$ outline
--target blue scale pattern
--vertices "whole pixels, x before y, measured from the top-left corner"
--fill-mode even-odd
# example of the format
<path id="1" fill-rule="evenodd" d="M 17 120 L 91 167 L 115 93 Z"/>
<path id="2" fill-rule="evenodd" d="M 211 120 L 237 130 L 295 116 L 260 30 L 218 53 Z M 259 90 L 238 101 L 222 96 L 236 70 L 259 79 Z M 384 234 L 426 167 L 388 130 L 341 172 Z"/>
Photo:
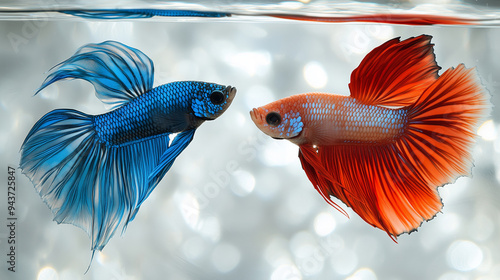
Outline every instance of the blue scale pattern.
<path id="1" fill-rule="evenodd" d="M 285 113 L 282 117 L 282 122 L 276 128 L 280 133 L 280 137 L 283 138 L 287 137 L 288 138 L 297 136 L 302 130 L 302 129 L 304 125 L 302 121 L 302 119 L 299 113 L 297 112 L 292 112 L 288 113 Z"/>
<path id="2" fill-rule="evenodd" d="M 157 87 L 146 93 L 132 100 L 123 106 L 106 114 L 95 116 L 94 121 L 96 132 L 101 142 L 109 146 L 118 146 L 124 144 L 167 133 L 174 133 L 198 127 L 204 120 L 196 119 L 189 115 L 191 112 L 196 116 L 202 118 L 208 118 L 219 113 L 226 103 L 216 106 L 206 101 L 208 99 L 207 95 L 218 87 L 223 88 L 222 86 L 200 82 L 174 82 Z M 194 93 L 199 93 L 198 96 Z"/>

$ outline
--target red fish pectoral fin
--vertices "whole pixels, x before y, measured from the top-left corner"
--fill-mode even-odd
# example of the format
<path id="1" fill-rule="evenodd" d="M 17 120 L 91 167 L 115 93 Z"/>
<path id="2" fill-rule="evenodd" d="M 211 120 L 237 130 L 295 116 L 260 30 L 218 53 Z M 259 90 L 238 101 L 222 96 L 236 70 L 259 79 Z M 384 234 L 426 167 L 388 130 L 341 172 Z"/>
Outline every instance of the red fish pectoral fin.
<path id="1" fill-rule="evenodd" d="M 422 35 L 401 41 L 397 38 L 390 40 L 368 53 L 357 68 L 352 72 L 349 86 L 352 97 L 366 104 L 373 105 L 378 105 L 399 107 L 413 104 L 427 87 L 429 87 L 438 77 L 437 73 L 440 68 L 436 63 L 433 51 L 433 44 L 430 43 L 432 37 L 428 35 Z"/>
<path id="2" fill-rule="evenodd" d="M 411 166 L 400 160 L 398 149 L 392 144 L 387 145 L 370 146 L 340 145 L 320 147 L 318 153 L 306 146 L 301 146 L 302 161 L 309 178 L 319 192 L 335 196 L 349 206 L 364 220 L 368 223 L 387 232 L 393 239 L 404 232 L 410 232 L 418 227 L 424 221 L 432 218 L 442 207 L 440 198 L 435 187 L 427 185 Z M 331 182 L 334 177 L 336 182 Z"/>

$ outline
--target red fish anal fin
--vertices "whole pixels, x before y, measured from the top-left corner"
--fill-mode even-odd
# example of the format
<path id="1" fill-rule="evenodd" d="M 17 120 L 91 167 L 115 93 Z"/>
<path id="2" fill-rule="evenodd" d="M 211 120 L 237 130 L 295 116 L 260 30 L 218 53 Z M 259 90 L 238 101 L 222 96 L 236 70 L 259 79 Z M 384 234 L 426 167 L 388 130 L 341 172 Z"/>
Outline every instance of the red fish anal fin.
<path id="1" fill-rule="evenodd" d="M 432 218 L 441 208 L 441 203 L 436 190 L 426 185 L 411 183 L 416 180 L 408 168 L 401 168 L 394 145 L 385 145 L 358 146 L 352 145 L 338 145 L 322 147 L 317 155 L 309 153 L 301 147 L 302 152 L 309 155 L 301 158 L 320 179 L 315 179 L 318 185 L 317 189 L 334 196 L 342 201 L 368 223 L 387 232 L 393 239 L 401 233 L 409 232 L 416 228 L 425 220 Z M 338 183 L 332 182 L 330 178 L 336 178 Z M 434 209 L 429 212 L 424 209 Z"/>
<path id="2" fill-rule="evenodd" d="M 309 179 L 317 190 L 327 203 L 337 210 L 342 214 L 348 218 L 349 218 L 348 213 L 337 204 L 331 200 L 329 196 L 330 194 L 329 188 L 324 188 L 324 186 L 329 186 L 331 183 L 331 181 L 325 180 L 323 177 L 319 176 L 313 166 L 311 166 L 305 158 L 304 152 L 308 158 L 310 156 L 311 150 L 305 150 L 301 149 L 299 152 L 299 158 L 301 162 L 302 167 Z M 311 151 L 314 153 L 316 151 Z"/>
<path id="3" fill-rule="evenodd" d="M 422 35 L 401 41 L 397 38 L 390 40 L 368 53 L 357 68 L 351 73 L 351 81 L 349 85 L 351 96 L 361 102 L 371 105 L 378 105 L 396 107 L 408 106 L 414 103 L 426 88 L 430 86 L 438 77 L 437 73 L 440 68 L 436 63 L 433 51 L 433 44 L 429 43 L 432 37 L 428 35 Z"/>

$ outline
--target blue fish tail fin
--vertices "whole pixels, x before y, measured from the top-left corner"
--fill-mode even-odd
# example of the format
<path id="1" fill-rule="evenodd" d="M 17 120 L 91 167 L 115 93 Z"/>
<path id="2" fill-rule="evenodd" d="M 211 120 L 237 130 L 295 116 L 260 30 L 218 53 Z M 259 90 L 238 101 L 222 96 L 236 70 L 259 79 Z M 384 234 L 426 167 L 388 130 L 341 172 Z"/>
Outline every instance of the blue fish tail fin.
<path id="1" fill-rule="evenodd" d="M 97 165 L 92 162 L 98 155 L 100 151 L 96 145 L 95 133 L 92 121 L 92 116 L 73 110 L 60 109 L 52 111 L 44 116 L 36 123 L 27 136 L 22 146 L 20 167 L 25 175 L 32 181 L 38 193 L 54 214 L 54 220 L 60 223 L 67 223 L 76 225 L 87 231 L 92 223 L 92 204 L 88 202 L 92 195 L 91 190 L 85 187 L 84 182 L 80 182 L 75 176 L 79 174 L 91 174 L 97 172 Z M 87 185 L 93 183 L 90 177 Z"/>
<path id="2" fill-rule="evenodd" d="M 179 133 L 170 146 L 168 133 L 117 146 L 110 146 L 100 141 L 94 125 L 94 117 L 74 110 L 61 109 L 52 111 L 41 118 L 32 128 L 22 146 L 20 167 L 25 175 L 31 180 L 40 196 L 52 211 L 56 222 L 76 225 L 86 231 L 92 241 L 91 250 L 102 250 L 118 228 L 126 229 L 127 223 L 133 220 L 143 202 L 161 180 L 178 156 L 192 140 L 195 129 Z"/>
<path id="3" fill-rule="evenodd" d="M 98 44 L 87 44 L 80 48 L 73 56 L 54 67 L 37 92 L 39 92 L 51 84 L 60 80 L 69 79 L 83 79 L 93 84 L 95 88 L 97 97 L 105 103 L 115 107 L 119 107 L 134 98 L 152 89 L 154 72 L 154 65 L 150 58 L 140 51 L 136 49 L 115 41 L 106 41 Z"/>

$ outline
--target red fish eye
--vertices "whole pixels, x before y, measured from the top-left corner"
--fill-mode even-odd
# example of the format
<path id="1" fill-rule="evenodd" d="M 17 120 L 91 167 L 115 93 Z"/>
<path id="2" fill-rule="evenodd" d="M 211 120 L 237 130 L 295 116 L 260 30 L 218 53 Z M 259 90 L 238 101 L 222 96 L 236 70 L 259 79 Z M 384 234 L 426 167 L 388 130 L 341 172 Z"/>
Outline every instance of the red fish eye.
<path id="1" fill-rule="evenodd" d="M 270 112 L 266 117 L 266 122 L 271 126 L 278 126 L 281 122 L 281 117 L 279 113 L 275 112 Z"/>
<path id="2" fill-rule="evenodd" d="M 225 100 L 225 98 L 224 94 L 220 91 L 213 91 L 210 96 L 210 100 L 214 105 L 218 105 L 222 104 Z"/>

